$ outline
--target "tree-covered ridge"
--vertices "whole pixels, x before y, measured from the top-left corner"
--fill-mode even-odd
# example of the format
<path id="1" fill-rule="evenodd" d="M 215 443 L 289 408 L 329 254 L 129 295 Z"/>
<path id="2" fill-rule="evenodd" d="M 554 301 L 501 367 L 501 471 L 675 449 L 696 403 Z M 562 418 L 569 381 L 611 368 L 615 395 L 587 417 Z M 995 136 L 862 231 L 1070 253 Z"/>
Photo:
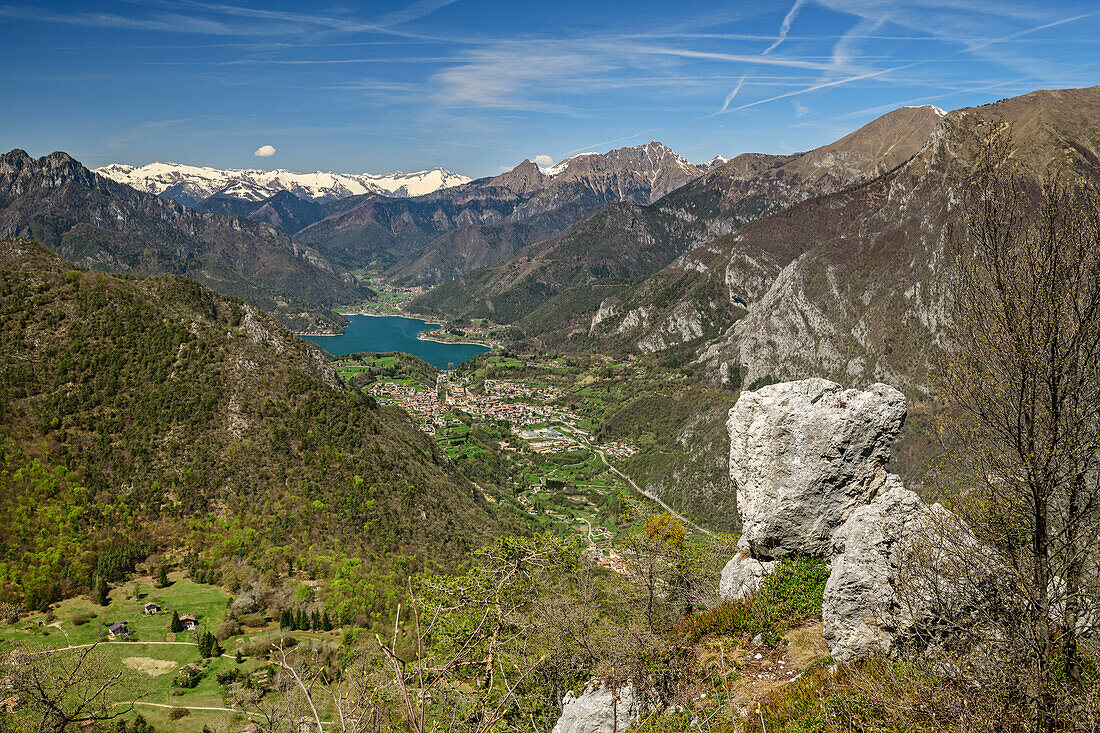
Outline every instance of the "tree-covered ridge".
<path id="1" fill-rule="evenodd" d="M 74 592 L 90 586 L 100 552 L 124 544 L 192 549 L 212 558 L 238 556 L 272 569 L 306 551 L 337 568 L 345 556 L 449 558 L 483 542 L 495 520 L 478 492 L 449 466 L 402 412 L 378 409 L 366 395 L 342 387 L 321 353 L 254 308 L 178 276 L 122 277 L 74 269 L 29 240 L 2 240 L 0 250 L 0 515 L 15 519 L 0 526 L 0 581 L 5 599 L 24 600 L 27 593 L 49 596 L 55 584 Z"/>
<path id="2" fill-rule="evenodd" d="M 19 149 L 0 155 L 0 230 L 7 236 L 17 235 L 36 239 L 70 261 L 102 271 L 148 274 L 167 273 L 190 276 L 220 293 L 240 298 L 279 317 L 285 323 L 303 331 L 312 327 L 338 328 L 344 320 L 330 309 L 337 305 L 356 302 L 373 293 L 316 252 L 270 225 L 235 216 L 199 212 L 97 175 L 61 151 L 36 160 Z"/>

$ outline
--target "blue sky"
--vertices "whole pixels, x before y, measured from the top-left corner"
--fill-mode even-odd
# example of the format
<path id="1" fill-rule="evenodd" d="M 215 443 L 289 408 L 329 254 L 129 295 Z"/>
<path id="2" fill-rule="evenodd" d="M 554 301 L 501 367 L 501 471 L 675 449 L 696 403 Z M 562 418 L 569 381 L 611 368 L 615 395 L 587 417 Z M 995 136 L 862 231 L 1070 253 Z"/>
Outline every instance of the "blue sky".
<path id="1" fill-rule="evenodd" d="M 441 166 L 472 176 L 490 175 L 540 154 L 556 161 L 570 154 L 661 140 L 695 162 L 748 151 L 793 152 L 827 143 L 897 106 L 931 103 L 950 110 L 1041 89 L 1100 84 L 1100 6 L 1092 2 L 1000 2 L 996 0 L 786 0 L 782 2 L 619 2 L 440 0 L 293 3 L 265 0 L 156 0 L 141 2 L 0 2 L 0 85 L 6 104 L 0 123 L 0 145 L 40 155 L 63 149 L 86 163 L 171 161 L 218 166 L 373 172 Z M 264 144 L 277 150 L 267 158 L 253 155 Z"/>

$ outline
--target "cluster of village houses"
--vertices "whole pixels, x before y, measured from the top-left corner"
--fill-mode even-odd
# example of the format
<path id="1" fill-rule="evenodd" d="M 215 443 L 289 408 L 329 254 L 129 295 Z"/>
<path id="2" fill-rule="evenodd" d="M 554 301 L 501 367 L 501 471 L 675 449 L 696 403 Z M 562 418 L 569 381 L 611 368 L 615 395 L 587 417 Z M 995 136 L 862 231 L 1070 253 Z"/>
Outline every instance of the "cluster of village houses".
<path id="1" fill-rule="evenodd" d="M 486 379 L 484 385 L 485 394 L 477 394 L 470 389 L 469 380 L 454 380 L 445 372 L 440 372 L 435 390 L 411 383 L 377 382 L 369 387 L 368 392 L 383 404 L 398 406 L 421 419 L 421 429 L 433 435 L 447 424 L 445 414 L 449 408 L 459 409 L 478 417 L 507 421 L 517 427 L 516 432 L 534 451 L 545 453 L 559 453 L 584 447 L 576 438 L 547 427 L 522 429 L 535 424 L 550 422 L 577 423 L 580 418 L 576 413 L 547 404 L 563 397 L 562 393 L 554 388 L 537 387 L 510 380 Z M 630 457 L 638 451 L 636 447 L 622 440 L 598 445 L 598 449 L 613 457 Z M 586 437 L 587 432 L 574 427 L 572 431 Z"/>
<path id="2" fill-rule="evenodd" d="M 513 398 L 532 399 L 543 402 L 551 402 L 562 397 L 564 393 L 552 388 L 540 388 L 509 380 L 486 379 L 484 384 L 487 395 L 503 398 Z"/>
<path id="3" fill-rule="evenodd" d="M 591 561 L 595 564 L 601 566 L 623 575 L 629 575 L 625 561 L 622 556 L 617 553 L 612 549 L 607 549 L 601 548 L 591 542 L 587 549 L 588 555 Z"/>
<path id="4" fill-rule="evenodd" d="M 439 400 L 436 391 L 421 388 L 417 385 L 406 383 L 378 382 L 368 388 L 368 393 L 373 396 L 382 404 L 395 405 L 422 418 L 422 429 L 434 434 L 436 427 L 445 426 L 444 413 L 448 407 Z"/>
<path id="5" fill-rule="evenodd" d="M 515 425 L 525 425 L 556 420 L 561 421 L 575 421 L 580 418 L 575 413 L 545 404 L 561 397 L 561 393 L 555 390 L 535 388 L 519 383 L 502 380 L 486 380 L 484 396 L 471 392 L 467 384 L 456 382 L 449 383 L 446 392 L 448 402 L 451 406 L 477 416 L 505 420 Z M 518 400 L 534 400 L 544 404 L 534 404 Z"/>
<path id="6" fill-rule="evenodd" d="M 639 449 L 631 444 L 620 441 L 599 444 L 598 448 L 609 455 L 616 457 L 628 457 L 637 453 Z"/>
<path id="7" fill-rule="evenodd" d="M 444 414 L 448 408 L 460 409 L 474 416 L 505 420 L 517 425 L 526 425 L 554 420 L 577 421 L 579 417 L 570 411 L 552 407 L 546 403 L 560 398 L 561 393 L 551 389 L 539 389 L 518 383 L 501 380 L 486 380 L 486 395 L 480 395 L 471 391 L 467 383 L 451 381 L 445 373 L 440 373 L 435 391 L 409 383 L 379 382 L 369 386 L 368 392 L 383 404 L 395 405 L 422 418 L 425 432 L 434 433 L 436 428 L 445 426 Z M 535 400 L 545 404 L 533 404 L 518 400 Z M 440 392 L 444 395 L 444 401 L 439 398 Z"/>

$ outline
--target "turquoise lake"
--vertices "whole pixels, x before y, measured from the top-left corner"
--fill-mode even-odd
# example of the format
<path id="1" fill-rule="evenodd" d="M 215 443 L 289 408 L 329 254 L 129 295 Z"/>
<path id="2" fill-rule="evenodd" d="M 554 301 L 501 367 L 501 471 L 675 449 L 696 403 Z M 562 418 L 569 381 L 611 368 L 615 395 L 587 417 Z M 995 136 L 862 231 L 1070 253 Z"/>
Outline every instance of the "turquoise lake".
<path id="1" fill-rule="evenodd" d="M 334 356 L 339 356 L 360 352 L 385 352 L 396 351 L 412 354 L 440 369 L 446 369 L 451 365 L 456 366 L 490 349 L 476 344 L 451 344 L 417 339 L 419 333 L 432 330 L 439 326 L 423 320 L 394 316 L 351 315 L 343 334 L 339 336 L 303 336 Z"/>

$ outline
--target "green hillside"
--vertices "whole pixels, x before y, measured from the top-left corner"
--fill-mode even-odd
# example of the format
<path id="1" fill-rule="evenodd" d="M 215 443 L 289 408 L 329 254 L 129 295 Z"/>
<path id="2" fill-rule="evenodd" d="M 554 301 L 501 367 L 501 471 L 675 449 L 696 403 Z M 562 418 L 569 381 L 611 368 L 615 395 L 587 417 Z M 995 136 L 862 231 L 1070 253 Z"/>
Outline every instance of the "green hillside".
<path id="1" fill-rule="evenodd" d="M 97 573 L 113 580 L 150 552 L 199 553 L 210 573 L 232 560 L 271 570 L 306 557 L 332 572 L 343 556 L 370 560 L 367 571 L 381 573 L 394 564 L 453 558 L 487 540 L 496 523 L 482 496 L 447 465 L 432 443 L 398 410 L 380 410 L 368 396 L 343 387 L 321 352 L 260 311 L 179 276 L 123 277 L 76 269 L 31 240 L 1 240 L 0 257 L 0 516 L 0 597 L 39 604 L 88 589 Z"/>

